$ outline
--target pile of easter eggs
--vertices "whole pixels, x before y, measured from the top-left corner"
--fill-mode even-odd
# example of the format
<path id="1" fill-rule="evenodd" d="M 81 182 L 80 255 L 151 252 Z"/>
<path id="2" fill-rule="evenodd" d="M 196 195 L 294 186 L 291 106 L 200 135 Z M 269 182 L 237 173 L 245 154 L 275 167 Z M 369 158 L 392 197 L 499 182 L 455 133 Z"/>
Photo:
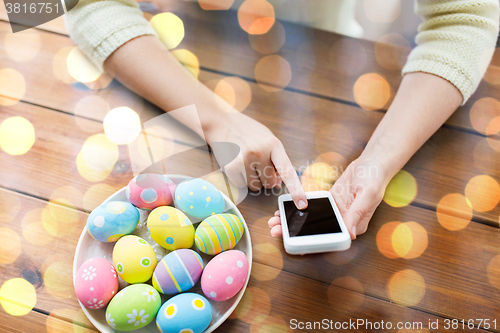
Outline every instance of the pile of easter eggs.
<path id="1" fill-rule="evenodd" d="M 245 286 L 249 268 L 247 257 L 243 252 L 233 249 L 244 234 L 244 224 L 236 215 L 225 213 L 224 197 L 214 185 L 202 179 L 188 179 L 177 185 L 166 176 L 155 174 L 141 174 L 130 181 L 126 189 L 127 201 L 109 201 L 94 209 L 87 219 L 88 231 L 92 237 L 101 242 L 115 243 L 112 254 L 113 264 L 104 258 L 96 257 L 85 261 L 78 270 L 75 279 L 75 291 L 80 302 L 89 309 L 106 308 L 106 321 L 115 330 L 128 331 L 143 328 L 154 320 L 161 333 L 180 332 L 202 333 L 210 324 L 212 319 L 212 303 L 230 300 Z M 141 217 L 140 209 L 147 214 L 147 237 L 150 241 L 132 234 L 137 227 Z M 151 244 L 151 241 L 165 249 L 166 255 L 159 261 Z M 205 263 L 200 254 L 213 256 Z M 199 282 L 201 293 L 192 291 Z M 121 284 L 127 285 L 119 291 Z"/>

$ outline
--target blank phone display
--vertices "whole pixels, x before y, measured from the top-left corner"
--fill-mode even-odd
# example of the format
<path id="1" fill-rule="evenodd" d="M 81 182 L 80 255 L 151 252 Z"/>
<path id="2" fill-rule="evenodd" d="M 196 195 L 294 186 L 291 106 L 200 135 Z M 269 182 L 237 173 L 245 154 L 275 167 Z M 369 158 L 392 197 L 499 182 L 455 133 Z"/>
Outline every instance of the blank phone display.
<path id="1" fill-rule="evenodd" d="M 335 233 L 341 233 L 341 229 L 329 199 L 327 198 L 316 198 L 308 200 L 308 207 L 303 210 L 298 210 L 292 200 L 283 202 L 290 237 Z"/>

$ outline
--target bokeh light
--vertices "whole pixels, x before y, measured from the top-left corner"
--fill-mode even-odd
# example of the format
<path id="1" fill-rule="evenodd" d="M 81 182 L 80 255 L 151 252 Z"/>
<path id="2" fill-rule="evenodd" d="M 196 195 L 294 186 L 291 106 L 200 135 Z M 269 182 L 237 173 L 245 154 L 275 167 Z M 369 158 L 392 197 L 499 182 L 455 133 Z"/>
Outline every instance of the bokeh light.
<path id="1" fill-rule="evenodd" d="M 7 313 L 13 316 L 22 316 L 28 314 L 36 304 L 36 300 L 37 300 L 35 288 L 27 281 L 21 278 L 14 278 L 4 282 L 0 290 L 0 304 Z"/>
<path id="2" fill-rule="evenodd" d="M 500 150 L 500 142 L 497 138 L 493 137 L 485 137 L 479 139 L 476 144 L 473 151 L 474 163 L 477 169 L 479 169 L 483 174 L 497 175 L 499 170 L 498 165 L 499 157 L 500 157 L 498 149 Z"/>
<path id="3" fill-rule="evenodd" d="M 78 47 L 74 47 L 69 53 L 67 57 L 66 63 L 69 74 L 77 81 L 84 83 L 91 82 L 97 80 L 103 71 L 99 69 L 93 64 L 90 61 L 80 50 Z"/>
<path id="4" fill-rule="evenodd" d="M 24 95 L 26 91 L 26 85 L 25 80 L 23 75 L 16 70 L 11 68 L 4 68 L 0 70 L 0 106 L 9 106 L 17 104 L 21 100 Z"/>
<path id="5" fill-rule="evenodd" d="M 360 74 L 363 70 L 367 63 L 368 59 L 366 51 L 363 45 L 359 42 L 350 38 L 340 38 L 332 47 L 329 52 L 330 62 L 334 70 L 341 76 L 352 76 Z"/>
<path id="6" fill-rule="evenodd" d="M 242 3 L 237 12 L 239 24 L 243 30 L 250 34 L 264 34 L 269 31 L 275 22 L 275 14 L 273 6 L 265 0 L 247 0 Z"/>
<path id="7" fill-rule="evenodd" d="M 266 292 L 259 288 L 255 287 L 248 287 L 238 305 L 230 317 L 230 318 L 235 319 L 239 319 L 248 324 L 252 324 L 257 317 L 262 316 L 268 316 L 270 312 L 271 308 L 271 301 L 269 296 Z"/>
<path id="8" fill-rule="evenodd" d="M 198 78 L 200 70 L 199 60 L 198 59 L 195 54 L 194 55 L 191 51 L 184 49 L 179 49 L 177 50 L 171 51 L 171 54 L 180 62 L 181 62 L 190 73 L 197 78 Z"/>
<path id="9" fill-rule="evenodd" d="M 487 137 L 486 140 L 488 144 L 490 147 L 491 148 L 497 152 L 499 152 L 500 154 L 500 140 L 493 137 Z"/>
<path id="10" fill-rule="evenodd" d="M 72 84 L 77 82 L 70 74 L 68 69 L 67 62 L 68 57 L 70 53 L 74 47 L 64 47 L 57 52 L 54 57 L 52 65 L 54 74 L 59 80 L 67 84 Z"/>
<path id="11" fill-rule="evenodd" d="M 118 146 L 107 138 L 105 134 L 98 134 L 89 137 L 84 143 L 80 152 L 77 157 L 77 168 L 80 175 L 87 180 L 92 182 L 96 182 L 104 180 L 109 175 L 113 169 L 113 167 L 118 160 L 119 154 Z"/>
<path id="12" fill-rule="evenodd" d="M 342 304 L 343 309 L 348 312 L 354 312 L 360 308 L 364 300 L 364 290 L 363 286 L 356 278 L 349 276 L 344 276 L 335 279 L 330 286 L 327 294 L 329 303 L 332 305 Z"/>
<path id="13" fill-rule="evenodd" d="M 271 29 L 264 34 L 249 34 L 249 40 L 250 44 L 254 50 L 262 54 L 270 54 L 278 52 L 284 44 L 286 40 L 286 35 L 285 30 L 283 26 L 279 21 L 275 21 L 275 22 Z"/>
<path id="14" fill-rule="evenodd" d="M 402 69 L 405 64 L 410 51 L 410 44 L 406 38 L 399 34 L 395 33 L 391 33 L 382 36 L 377 42 L 375 46 L 375 55 L 378 63 L 383 67 L 389 70 L 398 70 Z"/>
<path id="15" fill-rule="evenodd" d="M 19 212 L 21 208 L 21 202 L 19 194 L 5 190 L 0 190 L 0 223 L 4 223 L 12 221 L 16 217 Z"/>
<path id="16" fill-rule="evenodd" d="M 17 62 L 23 62 L 31 60 L 36 57 L 39 52 L 41 48 L 41 38 L 40 34 L 37 30 L 33 29 L 29 29 L 13 33 L 9 33 L 5 34 L 4 45 L 8 56 L 12 59 Z"/>
<path id="17" fill-rule="evenodd" d="M 409 252 L 413 245 L 413 240 L 412 233 L 409 227 L 404 223 L 400 223 L 393 231 L 391 238 L 392 246 L 396 254 L 401 257 L 405 256 Z"/>
<path id="18" fill-rule="evenodd" d="M 492 135 L 498 133 L 500 130 L 499 124 L 500 110 L 500 102 L 494 98 L 487 97 L 479 99 L 475 102 L 470 111 L 470 117 L 471 123 L 474 129 L 480 133 L 486 135 Z"/>
<path id="19" fill-rule="evenodd" d="M 77 310 L 66 308 L 62 308 L 53 310 L 47 318 L 46 323 L 47 333 L 66 333 L 70 332 L 79 333 L 84 333 L 89 332 L 89 328 L 92 328 L 93 326 L 88 319 L 85 314 L 82 310 Z"/>
<path id="20" fill-rule="evenodd" d="M 339 123 L 334 123 L 323 126 L 317 133 L 315 141 L 317 150 L 320 154 L 329 153 L 332 148 L 332 143 L 334 143 L 336 151 L 340 154 L 344 155 L 348 155 L 351 151 L 354 145 L 353 136 L 347 126 L 343 125 Z"/>
<path id="21" fill-rule="evenodd" d="M 337 169 L 334 168 L 326 163 L 318 162 L 310 165 L 306 168 L 301 177 L 301 180 L 304 190 L 307 191 L 330 190 L 334 182 L 340 175 Z"/>
<path id="22" fill-rule="evenodd" d="M 385 78 L 376 73 L 367 73 L 358 78 L 354 85 L 353 90 L 354 98 L 357 104 L 359 104 L 363 109 L 371 111 L 383 108 L 389 100 L 391 96 L 391 89 L 389 84 Z"/>
<path id="23" fill-rule="evenodd" d="M 404 170 L 401 170 L 394 176 L 388 185 L 385 192 L 383 200 L 389 205 L 393 207 L 403 207 L 409 205 L 413 201 L 417 194 L 417 183 L 414 177 L 408 172 Z"/>
<path id="24" fill-rule="evenodd" d="M 394 231 L 402 222 L 388 222 L 383 225 L 379 230 L 377 234 L 376 240 L 377 246 L 381 254 L 392 259 L 400 257 L 395 251 L 392 244 L 392 236 Z"/>
<path id="25" fill-rule="evenodd" d="M 43 214 L 44 210 L 41 208 L 37 208 L 29 211 L 25 214 L 23 218 L 21 223 L 23 236 L 28 242 L 36 246 L 42 246 L 50 244 L 53 240 L 53 236 L 44 228 L 43 219 Z"/>
<path id="26" fill-rule="evenodd" d="M 252 98 L 252 94 L 250 86 L 247 82 L 242 79 L 238 77 L 226 77 L 218 82 L 214 90 L 214 92 L 229 104 L 237 110 L 241 112 L 245 110 L 250 103 Z"/>
<path id="27" fill-rule="evenodd" d="M 180 44 L 184 37 L 185 32 L 184 29 L 184 25 L 181 19 L 177 15 L 167 12 L 169 13 L 161 13 L 154 16 L 150 21 L 150 23 L 157 33 L 161 40 L 168 49 L 172 49 L 176 47 Z"/>
<path id="28" fill-rule="evenodd" d="M 372 22 L 377 23 L 390 23 L 395 21 L 398 17 L 401 11 L 401 7 L 400 0 L 386 0 L 382 1 L 376 0 L 364 0 L 364 10 L 366 15 Z"/>
<path id="29" fill-rule="evenodd" d="M 137 113 L 133 110 L 127 107 L 119 107 L 109 111 L 104 120 L 103 125 L 105 133 L 109 140 L 119 145 L 122 144 L 128 144 L 134 141 L 141 132 L 141 122 Z"/>
<path id="30" fill-rule="evenodd" d="M 32 147 L 35 142 L 35 131 L 31 122 L 24 118 L 19 116 L 15 116 L 4 120 L 0 126 L 0 147 L 7 153 L 11 155 L 21 155 L 27 153 Z"/>
<path id="31" fill-rule="evenodd" d="M 252 278 L 261 281 L 268 281 L 273 279 L 277 277 L 281 271 L 283 267 L 283 259 L 281 251 L 274 245 L 270 243 L 263 243 L 254 245 L 252 251 L 253 255 L 253 259 L 251 275 Z"/>
<path id="32" fill-rule="evenodd" d="M 45 265 L 43 277 L 44 283 L 46 289 L 54 298 L 59 299 L 65 299 L 70 298 L 74 291 L 72 276 L 72 264 L 68 262 L 59 261 Z M 50 261 L 50 257 L 48 260 Z"/>
<path id="33" fill-rule="evenodd" d="M 233 201 L 234 203 L 240 202 L 240 192 L 239 188 L 234 185 L 223 173 L 223 172 L 219 170 L 214 172 L 213 172 L 206 176 L 201 177 L 212 184 L 220 191 Z M 227 190 L 229 185 L 229 191 Z M 231 193 L 228 192 L 231 191 Z"/>
<path id="34" fill-rule="evenodd" d="M 55 237 L 65 237 L 72 233 L 79 221 L 78 212 L 77 210 L 56 204 L 49 203 L 44 209 L 42 213 L 42 222 L 45 230 L 51 235 Z M 63 203 L 68 204 L 68 201 Z"/>
<path id="35" fill-rule="evenodd" d="M 414 306 L 419 303 L 425 294 L 425 290 L 426 288 L 424 279 L 419 273 L 413 270 L 407 269 L 396 273 L 392 276 L 387 285 L 387 292 L 391 301 L 404 306 Z"/>
<path id="36" fill-rule="evenodd" d="M 77 125 L 83 130 L 87 132 L 94 132 L 102 130 L 102 123 L 98 120 L 103 120 L 108 112 L 109 110 L 109 106 L 107 102 L 101 97 L 97 95 L 90 95 L 82 98 L 77 102 L 73 110 L 75 117 L 73 117 Z M 96 121 L 89 120 L 88 118 L 95 119 Z"/>
<path id="37" fill-rule="evenodd" d="M 442 226 L 448 230 L 454 231 L 464 229 L 468 225 L 472 218 L 473 214 L 472 204 L 468 200 L 466 197 L 458 193 L 452 193 L 443 197 L 439 202 L 436 209 L 437 219 Z"/>
<path id="38" fill-rule="evenodd" d="M 0 247 L 0 264 L 10 264 L 14 262 L 18 258 L 21 253 L 22 249 L 21 243 L 21 239 L 17 233 L 13 230 L 3 226 L 0 230 L 0 239 L 2 239 Z"/>
<path id="39" fill-rule="evenodd" d="M 469 180 L 466 186 L 465 191 L 465 196 L 469 201 L 473 209 L 479 212 L 483 212 L 492 210 L 497 205 L 500 200 L 500 186 L 495 179 L 488 175 L 478 175 Z"/>
<path id="40" fill-rule="evenodd" d="M 230 8 L 233 4 L 235 0 L 198 0 L 200 7 L 205 10 L 226 10 Z"/>
<path id="41" fill-rule="evenodd" d="M 487 267 L 487 276 L 490 283 L 492 285 L 496 288 L 500 290 L 500 255 L 497 255 L 491 260 Z"/>
<path id="42" fill-rule="evenodd" d="M 250 333 L 262 333 L 266 332 L 271 333 L 280 333 L 293 332 L 289 324 L 282 318 L 278 316 L 258 316 L 253 322 L 250 328 Z"/>
<path id="43" fill-rule="evenodd" d="M 292 73 L 290 65 L 287 60 L 278 55 L 271 55 L 263 58 L 258 62 L 255 68 L 255 77 L 260 87 L 269 92 L 274 92 L 283 90 L 289 83 L 292 77 Z"/>
<path id="44" fill-rule="evenodd" d="M 419 224 L 415 222 L 409 222 L 403 223 L 395 221 L 386 223 L 378 230 L 376 240 L 377 246 L 381 254 L 392 259 L 401 257 L 407 259 L 413 259 L 419 257 L 427 249 L 428 243 L 428 236 L 426 230 Z"/>
<path id="45" fill-rule="evenodd" d="M 83 198 L 83 208 L 88 211 L 91 211 L 101 204 L 102 204 L 104 200 L 108 198 L 112 194 L 118 190 L 107 184 L 97 184 L 90 187 L 85 194 Z"/>

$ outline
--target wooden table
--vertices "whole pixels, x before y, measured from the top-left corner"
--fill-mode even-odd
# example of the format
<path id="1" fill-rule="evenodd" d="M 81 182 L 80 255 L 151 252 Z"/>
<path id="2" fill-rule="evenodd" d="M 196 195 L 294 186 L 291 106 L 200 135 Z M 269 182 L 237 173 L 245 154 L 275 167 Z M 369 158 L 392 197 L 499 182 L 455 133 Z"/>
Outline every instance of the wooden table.
<path id="1" fill-rule="evenodd" d="M 220 332 L 263 332 L 292 331 L 294 324 L 327 320 L 336 323 L 364 320 L 377 325 L 392 323 L 395 332 L 397 323 L 423 322 L 423 332 L 447 332 L 446 323 L 456 319 L 462 332 L 462 321 L 479 324 L 489 320 L 490 327 L 473 330 L 500 332 L 499 299 L 500 278 L 499 215 L 498 194 L 495 189 L 500 179 L 500 137 L 496 134 L 487 137 L 484 132 L 490 120 L 500 115 L 493 98 L 500 98 L 495 58 L 478 90 L 466 105 L 460 108 L 417 153 L 404 168 L 417 185 L 416 197 L 400 208 L 383 202 L 374 215 L 367 232 L 354 242 L 350 250 L 339 253 L 298 256 L 286 255 L 281 240 L 270 237 L 267 221 L 277 207 L 276 195 L 248 195 L 239 207 L 249 226 L 252 238 L 254 259 L 249 286 L 238 308 L 220 328 Z M 9 93 L 16 90 L 1 91 L 0 122 L 15 116 L 26 118 L 34 127 L 36 141 L 26 154 L 12 155 L 0 150 L 0 263 L 0 284 L 19 276 L 30 282 L 36 290 L 36 304 L 27 315 L 13 316 L 0 309 L 0 327 L 3 332 L 81 332 L 96 331 L 84 315 L 75 297 L 72 280 L 72 262 L 77 242 L 90 211 L 111 194 L 126 185 L 133 176 L 126 146 L 119 146 L 118 162 L 107 172 L 84 177 L 77 167 L 77 157 L 88 137 L 104 133 L 102 122 L 108 109 L 96 106 L 101 97 L 111 108 L 127 105 L 137 112 L 144 122 L 162 113 L 116 83 L 102 77 L 88 87 L 70 78 L 65 67 L 65 58 L 73 45 L 60 18 L 34 29 L 40 42 L 40 49 L 13 36 L 2 5 L 0 69 L 13 68 L 24 77 L 26 89 L 17 103 Z M 287 40 L 277 53 L 290 64 L 291 79 L 284 89 L 263 88 L 262 80 L 274 80 L 275 76 L 256 77 L 255 67 L 266 55 L 253 50 L 247 33 L 240 29 L 235 11 L 204 11 L 196 4 L 162 0 L 158 5 L 161 11 L 173 11 L 184 21 L 185 37 L 177 49 L 186 49 L 195 54 L 200 64 L 199 80 L 214 88 L 225 76 L 239 77 L 251 94 L 251 101 L 243 112 L 268 126 L 282 141 L 295 167 L 302 169 L 326 152 L 337 152 L 336 166 L 344 167 L 359 154 L 393 98 L 401 79 L 400 69 L 408 52 L 405 48 L 359 40 L 281 22 Z M 376 73 L 382 77 L 378 85 L 354 87 L 359 78 L 366 73 Z M 477 175 L 490 175 L 476 188 L 470 183 L 468 195 L 476 211 L 466 207 L 464 195 L 469 181 Z M 450 231 L 438 222 L 438 217 L 464 223 L 465 229 Z M 451 194 L 457 207 L 442 212 L 442 198 Z M 369 111 L 359 107 L 367 101 L 377 109 Z M 29 57 L 34 52 L 32 59 L 18 63 L 14 57 Z M 439 322 L 439 329 L 429 328 L 429 322 Z M 408 187 L 403 187 L 398 194 L 407 195 Z M 80 102 L 90 96 L 86 108 Z M 364 78 L 371 82 L 377 77 L 372 75 Z M 299 331 L 319 331 L 316 327 Z M 368 326 L 361 326 L 357 331 L 365 331 Z M 371 331 L 383 331 L 376 326 Z"/>

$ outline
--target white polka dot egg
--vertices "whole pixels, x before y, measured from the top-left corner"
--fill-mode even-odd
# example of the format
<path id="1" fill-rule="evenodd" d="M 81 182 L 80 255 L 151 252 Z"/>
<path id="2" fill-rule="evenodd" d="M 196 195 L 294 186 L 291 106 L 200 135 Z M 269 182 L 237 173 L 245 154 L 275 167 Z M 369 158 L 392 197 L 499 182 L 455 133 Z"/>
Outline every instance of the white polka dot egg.
<path id="1" fill-rule="evenodd" d="M 246 255 L 242 252 L 238 250 L 230 250 L 221 253 L 214 257 L 206 266 L 201 278 L 201 286 L 204 294 L 209 298 L 216 301 L 224 301 L 229 299 L 236 295 L 243 287 L 245 285 L 248 273 L 249 267 Z"/>
<path id="2" fill-rule="evenodd" d="M 140 217 L 139 210 L 128 202 L 120 201 L 110 201 L 99 206 L 92 211 L 87 220 L 88 232 L 97 240 L 103 242 L 115 242 L 123 236 L 133 232 L 139 222 Z"/>
<path id="3" fill-rule="evenodd" d="M 171 205 L 173 202 L 173 195 L 175 192 L 175 186 L 174 182 L 164 175 L 156 174 L 141 174 L 132 179 L 129 183 L 126 189 L 126 195 L 129 201 L 135 206 L 142 209 L 151 210 L 157 207 Z"/>
<path id="4" fill-rule="evenodd" d="M 201 219 L 204 219 L 209 216 L 221 213 L 225 210 L 225 204 L 223 196 L 215 186 L 203 179 L 192 179 L 183 182 L 178 185 L 175 192 L 175 204 L 179 209 L 193 217 Z"/>

